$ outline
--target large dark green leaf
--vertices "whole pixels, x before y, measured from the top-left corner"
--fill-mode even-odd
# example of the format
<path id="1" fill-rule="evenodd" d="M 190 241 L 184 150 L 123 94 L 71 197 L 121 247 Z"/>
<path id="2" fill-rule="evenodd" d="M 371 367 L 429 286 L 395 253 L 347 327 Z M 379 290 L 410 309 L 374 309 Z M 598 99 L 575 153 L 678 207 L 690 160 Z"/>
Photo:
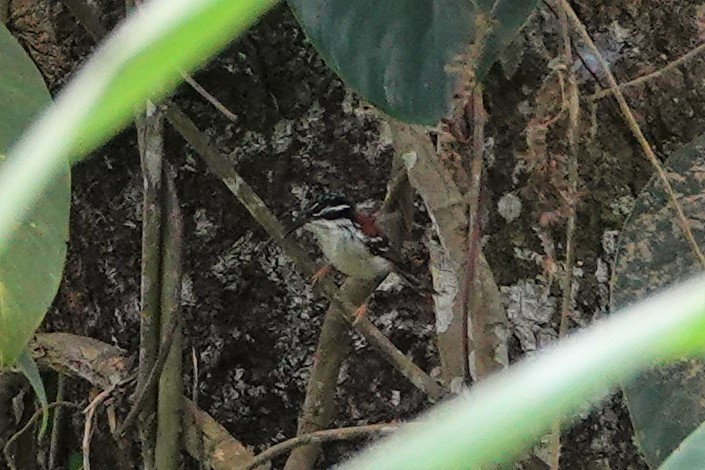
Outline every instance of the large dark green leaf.
<path id="1" fill-rule="evenodd" d="M 613 310 L 639 300 L 668 285 L 672 285 L 697 273 L 700 268 L 677 223 L 674 213 L 659 180 L 653 179 L 638 198 L 635 208 L 622 233 L 614 282 L 613 299 Z M 683 440 L 705 420 L 705 360 L 685 359 L 675 365 L 666 367 L 655 367 L 623 387 L 639 445 L 648 463 L 656 467 L 673 452 Z M 682 207 L 691 224 L 691 229 L 701 249 L 705 249 L 705 136 L 701 136 L 673 155 L 667 162 L 668 175 Z M 701 462 L 700 468 L 705 468 L 705 462 Z"/>
<path id="2" fill-rule="evenodd" d="M 448 66 L 455 64 L 458 56 L 467 53 L 476 36 L 477 24 L 482 24 L 481 17 L 490 27 L 489 34 L 485 34 L 483 52 L 477 63 L 476 76 L 482 81 L 504 47 L 508 45 L 536 6 L 538 0 L 402 0 L 387 1 L 366 0 L 288 0 L 291 6 L 310 39 L 331 68 L 366 99 L 392 116 L 405 121 L 423 124 L 434 124 L 448 112 L 457 83 L 454 73 L 448 71 Z"/>
<path id="3" fill-rule="evenodd" d="M 58 289 L 65 259 L 68 230 L 70 195 L 69 166 L 64 164 L 62 171 L 8 242 L 7 249 L 0 250 L 0 366 L 13 364 L 42 320 Z M 33 119 L 51 103 L 51 97 L 39 72 L 29 57 L 4 26 L 0 24 L 0 123 L 0 168 L 4 163 L 4 153 L 14 144 Z"/>
<path id="4" fill-rule="evenodd" d="M 705 424 L 702 424 L 685 439 L 671 454 L 663 463 L 658 470 L 680 470 L 699 469 L 703 468 L 705 461 Z"/>

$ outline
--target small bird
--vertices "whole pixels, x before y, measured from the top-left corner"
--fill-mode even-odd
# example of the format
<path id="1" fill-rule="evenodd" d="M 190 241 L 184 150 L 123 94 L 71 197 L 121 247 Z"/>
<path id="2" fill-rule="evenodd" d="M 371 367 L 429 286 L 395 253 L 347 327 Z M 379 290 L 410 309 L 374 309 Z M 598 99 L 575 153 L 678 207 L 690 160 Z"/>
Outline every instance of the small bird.
<path id="1" fill-rule="evenodd" d="M 345 197 L 339 194 L 325 194 L 308 209 L 294 226 L 285 234 L 287 235 L 302 227 L 314 234 L 323 253 L 329 262 L 339 271 L 351 277 L 363 279 L 380 279 L 393 271 L 410 285 L 420 291 L 434 293 L 433 289 L 429 287 L 402 267 L 397 255 L 390 245 L 388 240 L 375 224 L 374 216 L 357 210 Z M 314 283 L 322 278 L 330 271 L 330 267 L 325 267 L 316 273 L 312 279 Z"/>

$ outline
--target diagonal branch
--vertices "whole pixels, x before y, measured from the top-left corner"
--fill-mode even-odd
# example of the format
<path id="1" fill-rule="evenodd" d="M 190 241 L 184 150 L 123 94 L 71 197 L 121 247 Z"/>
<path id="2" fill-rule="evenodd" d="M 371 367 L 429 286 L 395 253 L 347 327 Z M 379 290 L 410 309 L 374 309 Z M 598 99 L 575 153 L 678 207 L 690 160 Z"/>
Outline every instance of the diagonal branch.
<path id="1" fill-rule="evenodd" d="M 705 51 L 705 43 L 703 43 L 662 67 L 650 73 L 641 76 L 629 81 L 621 83 L 618 88 L 621 90 L 640 85 L 654 79 L 661 77 L 671 70 L 681 65 L 685 64 Z M 606 89 L 600 90 L 587 97 L 587 101 L 596 101 L 613 94 L 613 89 Z"/>
<path id="2" fill-rule="evenodd" d="M 335 397 L 341 365 L 351 349 L 350 324 L 344 318 L 337 306 L 331 304 L 325 314 L 307 385 L 305 398 L 298 420 L 297 435 L 309 434 L 327 428 L 333 420 L 335 411 Z M 319 456 L 321 448 L 320 443 L 312 442 L 303 444 L 292 451 L 286 462 L 285 470 L 307 468 L 312 468 Z M 375 282 L 356 279 L 347 279 L 340 289 L 341 296 L 353 303 L 363 303 L 376 286 Z"/>
<path id="3" fill-rule="evenodd" d="M 245 467 L 240 470 L 253 470 L 258 466 L 270 461 L 279 456 L 299 447 L 312 443 L 319 444 L 326 442 L 367 438 L 380 434 L 386 434 L 394 432 L 398 429 L 397 425 L 383 423 L 381 424 L 376 424 L 323 430 L 297 436 L 275 445 L 271 447 L 259 454 Z"/>

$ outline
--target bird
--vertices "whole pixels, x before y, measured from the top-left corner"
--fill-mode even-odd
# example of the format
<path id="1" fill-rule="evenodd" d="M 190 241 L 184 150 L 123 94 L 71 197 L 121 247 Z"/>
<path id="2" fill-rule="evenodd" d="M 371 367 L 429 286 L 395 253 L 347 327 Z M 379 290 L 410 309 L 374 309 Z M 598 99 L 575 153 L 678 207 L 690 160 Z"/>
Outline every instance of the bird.
<path id="1" fill-rule="evenodd" d="M 413 288 L 423 293 L 436 293 L 428 285 L 407 271 L 403 266 L 398 255 L 387 238 L 375 223 L 374 214 L 366 213 L 357 209 L 344 195 L 336 193 L 326 193 L 308 207 L 284 236 L 287 236 L 300 228 L 304 228 L 315 236 L 317 243 L 330 265 L 322 267 L 312 278 L 312 284 L 318 282 L 330 272 L 331 266 L 347 276 L 366 280 L 380 279 L 393 272 Z M 362 304 L 355 313 L 358 318 L 365 314 L 366 304 Z"/>

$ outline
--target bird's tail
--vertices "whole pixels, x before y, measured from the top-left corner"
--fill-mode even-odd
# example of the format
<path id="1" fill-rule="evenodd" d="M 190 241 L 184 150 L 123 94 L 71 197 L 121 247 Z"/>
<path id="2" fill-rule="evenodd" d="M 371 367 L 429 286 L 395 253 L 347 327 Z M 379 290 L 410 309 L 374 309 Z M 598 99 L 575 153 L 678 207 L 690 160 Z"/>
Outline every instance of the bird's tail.
<path id="1" fill-rule="evenodd" d="M 426 294 L 430 294 L 435 295 L 439 293 L 434 289 L 432 284 L 430 281 L 422 279 L 412 274 L 406 270 L 402 268 L 395 270 L 396 274 L 406 283 L 411 287 L 421 293 Z"/>

